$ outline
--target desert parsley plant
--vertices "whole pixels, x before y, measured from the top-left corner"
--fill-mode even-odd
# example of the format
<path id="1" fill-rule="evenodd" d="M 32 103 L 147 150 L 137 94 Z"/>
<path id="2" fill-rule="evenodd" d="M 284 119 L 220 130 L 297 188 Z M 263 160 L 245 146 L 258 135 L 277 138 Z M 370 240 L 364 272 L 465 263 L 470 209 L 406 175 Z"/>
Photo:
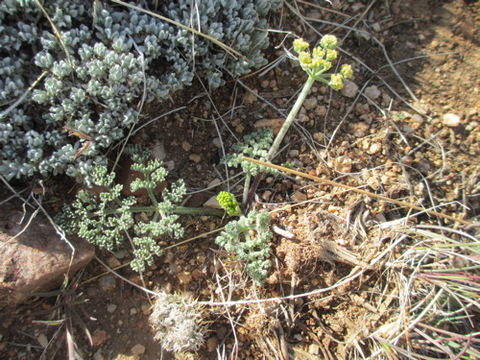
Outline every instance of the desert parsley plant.
<path id="1" fill-rule="evenodd" d="M 353 77 L 353 72 L 351 66 L 347 64 L 341 64 L 339 73 L 326 73 L 333 67 L 333 61 L 337 58 L 338 54 L 336 49 L 338 45 L 338 41 L 336 37 L 332 35 L 324 35 L 320 41 L 319 45 L 314 48 L 311 52 L 308 50 L 310 45 L 302 39 L 298 39 L 294 40 L 293 45 L 294 50 L 298 55 L 295 59 L 299 62 L 301 67 L 309 75 L 295 103 L 282 126 L 273 143 L 268 153 L 268 161 L 272 160 L 278 151 L 281 143 L 287 132 L 297 115 L 315 81 L 319 81 L 328 85 L 334 90 L 339 90 L 343 88 L 343 83 L 345 79 L 349 79 Z"/>
<path id="2" fill-rule="evenodd" d="M 226 250 L 236 255 L 240 260 L 246 264 L 246 270 L 250 277 L 258 284 L 262 284 L 267 276 L 270 263 L 269 259 L 271 252 L 268 244 L 272 238 L 272 234 L 269 229 L 270 215 L 268 212 L 260 212 L 252 211 L 246 216 L 242 216 L 237 220 L 230 221 L 225 227 L 224 231 L 214 241 Z"/>
<path id="3" fill-rule="evenodd" d="M 243 203 L 245 205 L 248 195 L 248 191 L 250 187 L 251 177 L 263 172 L 268 173 L 274 173 L 278 172 L 274 169 L 242 160 L 244 156 L 251 157 L 264 161 L 268 161 L 268 155 L 273 139 L 273 135 L 272 130 L 265 128 L 256 131 L 243 137 L 243 141 L 232 146 L 234 153 L 227 155 L 223 161 L 227 166 L 232 167 L 240 166 L 246 175 L 244 184 Z"/>
<path id="4" fill-rule="evenodd" d="M 253 176 L 257 175 L 258 173 L 265 172 L 276 173 L 276 170 L 249 162 L 243 161 L 243 156 L 252 157 L 264 161 L 268 161 L 268 152 L 271 146 L 273 139 L 273 134 L 271 130 L 267 128 L 262 128 L 243 137 L 242 142 L 234 144 L 232 148 L 234 152 L 226 156 L 223 162 L 230 167 L 234 167 L 241 166 L 243 171 L 248 175 Z"/>
<path id="5" fill-rule="evenodd" d="M 134 248 L 134 259 L 131 264 L 132 268 L 137 271 L 143 271 L 146 266 L 153 264 L 153 255 L 162 255 L 162 250 L 157 243 L 157 239 L 162 236 L 168 236 L 176 240 L 184 235 L 184 230 L 179 221 L 179 214 L 221 215 L 223 212 L 213 209 L 197 209 L 178 206 L 186 193 L 186 187 L 183 180 L 178 180 L 162 191 L 161 200 L 156 197 L 155 190 L 159 183 L 165 181 L 168 174 L 161 161 L 149 159 L 148 152 L 133 147 L 128 149 L 134 162 L 130 169 L 143 174 L 130 183 L 131 192 L 135 192 L 141 189 L 145 189 L 151 202 L 151 206 L 141 206 L 137 204 L 137 198 L 132 196 L 126 197 L 122 196 L 123 185 L 115 183 L 115 174 L 111 172 L 104 166 L 96 166 L 92 174 L 93 183 L 98 188 L 80 190 L 72 204 L 64 208 L 62 213 L 58 218 L 58 222 L 67 233 L 75 234 L 102 248 L 113 250 L 123 244 L 126 238 L 130 235 Z M 136 222 L 135 213 L 142 213 L 141 220 Z"/>

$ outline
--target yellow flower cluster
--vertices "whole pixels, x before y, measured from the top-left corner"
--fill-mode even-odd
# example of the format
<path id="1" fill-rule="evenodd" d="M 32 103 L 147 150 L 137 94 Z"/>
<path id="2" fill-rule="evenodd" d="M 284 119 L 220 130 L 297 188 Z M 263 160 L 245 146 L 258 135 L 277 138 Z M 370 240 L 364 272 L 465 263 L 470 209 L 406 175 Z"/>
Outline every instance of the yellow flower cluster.
<path id="1" fill-rule="evenodd" d="M 318 80 L 324 81 L 326 83 L 325 77 L 329 75 L 321 75 L 332 68 L 332 63 L 338 56 L 337 50 L 335 50 L 338 45 L 338 39 L 333 35 L 324 35 L 320 41 L 319 46 L 316 46 L 311 53 L 308 49 L 309 47 L 309 43 L 300 38 L 293 40 L 293 50 L 298 53 L 298 60 L 302 68 L 312 77 Z M 343 88 L 343 83 L 344 79 L 349 79 L 353 77 L 353 71 L 350 65 L 343 64 L 340 69 L 339 73 L 330 75 L 330 81 L 327 83 L 335 90 L 339 90 Z"/>

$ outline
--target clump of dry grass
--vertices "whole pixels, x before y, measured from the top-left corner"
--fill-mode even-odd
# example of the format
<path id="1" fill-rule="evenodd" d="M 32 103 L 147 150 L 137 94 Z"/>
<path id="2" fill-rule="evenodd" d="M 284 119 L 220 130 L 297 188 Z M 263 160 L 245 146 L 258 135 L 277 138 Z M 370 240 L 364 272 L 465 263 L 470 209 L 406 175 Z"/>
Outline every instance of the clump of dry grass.
<path id="1" fill-rule="evenodd" d="M 416 359 L 444 358 L 446 355 L 453 359 L 471 359 L 480 357 L 480 334 L 478 327 L 480 285 L 479 281 L 480 257 L 480 240 L 466 232 L 447 227 L 427 225 L 419 225 L 415 227 L 395 226 L 395 231 L 408 236 L 410 243 L 401 247 L 401 254 L 385 272 L 394 281 L 398 294 L 398 313 L 394 314 L 379 328 L 370 334 L 372 354 L 370 358 L 378 356 L 398 356 Z"/>

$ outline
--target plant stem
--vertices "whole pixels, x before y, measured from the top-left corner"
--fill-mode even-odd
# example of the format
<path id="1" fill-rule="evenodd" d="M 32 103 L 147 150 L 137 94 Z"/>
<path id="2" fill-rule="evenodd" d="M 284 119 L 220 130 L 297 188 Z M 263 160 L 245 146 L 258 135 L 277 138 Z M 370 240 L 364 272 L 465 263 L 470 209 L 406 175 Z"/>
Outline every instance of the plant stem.
<path id="1" fill-rule="evenodd" d="M 222 209 L 208 208 L 196 208 L 177 206 L 170 212 L 175 214 L 184 215 L 195 215 L 216 216 L 223 216 L 226 212 Z"/>
<path id="2" fill-rule="evenodd" d="M 193 215 L 216 216 L 223 216 L 225 212 L 221 209 L 209 208 L 195 208 L 179 206 L 175 206 L 170 213 L 182 215 Z M 135 207 L 131 207 L 128 211 L 132 213 L 149 212 L 158 212 L 158 208 L 154 206 L 139 206 Z M 114 210 L 108 210 L 105 212 L 107 215 L 112 214 L 120 214 L 122 210 L 116 209 Z"/>
<path id="3" fill-rule="evenodd" d="M 282 141 L 289 129 L 293 121 L 296 117 L 308 94 L 315 81 L 315 77 L 309 76 L 303 87 L 303 88 L 296 101 L 283 124 L 272 145 L 268 154 L 268 159 L 272 160 L 278 151 Z"/>
<path id="4" fill-rule="evenodd" d="M 246 175 L 243 192 L 242 205 L 244 208 L 247 203 L 248 196 L 251 182 L 251 176 L 250 174 L 246 174 Z"/>

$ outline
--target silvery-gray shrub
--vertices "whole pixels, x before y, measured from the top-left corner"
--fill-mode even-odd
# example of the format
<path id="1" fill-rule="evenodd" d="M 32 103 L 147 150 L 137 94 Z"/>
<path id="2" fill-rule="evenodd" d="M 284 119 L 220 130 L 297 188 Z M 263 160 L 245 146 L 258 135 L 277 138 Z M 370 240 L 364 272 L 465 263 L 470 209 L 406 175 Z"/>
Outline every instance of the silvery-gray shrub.
<path id="1" fill-rule="evenodd" d="M 0 174 L 8 179 L 66 173 L 84 180 L 95 166 L 106 164 L 105 150 L 126 135 L 126 130 L 139 121 L 138 102 L 145 92 L 147 102 L 165 100 L 176 91 L 190 85 L 196 73 L 213 88 L 223 85 L 225 74 L 240 76 L 267 62 L 261 52 L 267 47 L 268 12 L 280 5 L 281 0 L 208 0 L 199 2 L 188 0 L 160 1 L 158 10 L 149 1 L 141 4 L 171 19 L 200 30 L 234 48 L 250 60 L 236 59 L 208 40 L 154 17 L 124 7 L 106 3 L 94 10 L 92 6 L 103 2 L 76 0 L 46 0 L 42 3 L 61 36 L 61 42 L 48 21 L 34 0 L 5 0 L 0 3 Z M 27 90 L 44 70 L 49 72 L 19 106 L 12 106 Z"/>

